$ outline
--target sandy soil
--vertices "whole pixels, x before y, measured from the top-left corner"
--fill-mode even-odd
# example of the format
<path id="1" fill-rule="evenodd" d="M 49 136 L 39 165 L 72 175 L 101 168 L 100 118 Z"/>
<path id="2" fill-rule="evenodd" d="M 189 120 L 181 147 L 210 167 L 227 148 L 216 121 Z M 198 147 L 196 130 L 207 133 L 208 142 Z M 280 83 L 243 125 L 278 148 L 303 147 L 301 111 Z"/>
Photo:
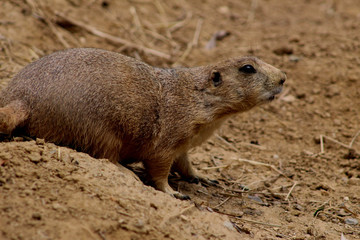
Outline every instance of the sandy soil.
<path id="1" fill-rule="evenodd" d="M 360 129 L 360 5 L 357 0 L 328 1 L 225 0 L 221 1 L 209 0 L 198 1 L 130 0 L 126 1 L 104 0 L 2 0 L 0 6 L 0 88 L 4 87 L 14 74 L 30 62 L 54 51 L 69 47 L 98 47 L 123 53 L 143 60 L 154 66 L 193 66 L 213 63 L 221 59 L 241 55 L 255 55 L 285 71 L 288 77 L 284 91 L 278 99 L 269 104 L 232 118 L 204 145 L 191 151 L 192 161 L 199 172 L 220 182 L 218 187 L 190 184 L 171 177 L 172 186 L 191 197 L 192 201 L 179 201 L 144 184 L 133 172 L 121 166 L 117 166 L 104 159 L 94 159 L 85 154 L 41 140 L 32 140 L 25 137 L 3 138 L 0 144 L 0 239 L 305 239 L 340 239 L 342 233 L 346 239 L 360 239 L 360 136 L 355 138 Z M 211 38 L 217 31 L 226 31 L 230 34 L 217 41 L 213 48 L 206 49 Z M 95 30 L 117 37 L 111 38 Z M 123 39 L 131 43 L 124 45 Z"/>

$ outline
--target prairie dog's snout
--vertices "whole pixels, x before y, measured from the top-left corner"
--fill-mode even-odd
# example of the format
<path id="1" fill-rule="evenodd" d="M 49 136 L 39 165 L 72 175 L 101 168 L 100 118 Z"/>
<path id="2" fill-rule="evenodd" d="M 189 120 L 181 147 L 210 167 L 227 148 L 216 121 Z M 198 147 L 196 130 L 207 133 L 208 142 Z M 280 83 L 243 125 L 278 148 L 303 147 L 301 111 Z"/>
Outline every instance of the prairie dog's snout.
<path id="1" fill-rule="evenodd" d="M 260 60 L 257 60 L 259 68 L 259 72 L 260 71 L 266 76 L 264 81 L 263 84 L 262 94 L 259 94 L 259 99 L 265 102 L 274 100 L 276 95 L 280 93 L 287 78 L 286 74 L 282 71 L 271 65 L 264 62 Z"/>
<path id="2" fill-rule="evenodd" d="M 282 76 L 280 77 L 279 84 L 282 85 L 284 84 L 287 78 L 286 74 L 283 72 L 282 71 Z"/>

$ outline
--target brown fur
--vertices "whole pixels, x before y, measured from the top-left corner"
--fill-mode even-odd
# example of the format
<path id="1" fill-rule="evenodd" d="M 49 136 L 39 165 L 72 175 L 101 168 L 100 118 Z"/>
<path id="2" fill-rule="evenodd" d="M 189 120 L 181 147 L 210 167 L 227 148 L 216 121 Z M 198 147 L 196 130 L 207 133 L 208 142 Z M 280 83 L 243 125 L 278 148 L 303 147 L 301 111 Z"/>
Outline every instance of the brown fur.
<path id="1" fill-rule="evenodd" d="M 190 179 L 196 177 L 187 156 L 187 151 L 205 141 L 220 124 L 230 115 L 248 110 L 255 106 L 267 101 L 280 92 L 286 77 L 281 71 L 253 57 L 235 58 L 223 61 L 213 65 L 191 68 L 167 69 L 154 68 L 140 61 L 112 52 L 96 49 L 72 49 L 54 53 L 28 65 L 14 77 L 0 97 L 0 132 L 11 133 L 15 128 L 21 129 L 28 135 L 42 138 L 55 143 L 70 146 L 98 158 L 107 158 L 114 162 L 123 162 L 142 161 L 156 188 L 181 198 L 181 194 L 172 190 L 168 184 L 167 178 L 171 167 L 183 176 Z M 249 63 L 256 69 L 256 73 L 244 73 L 238 69 Z M 222 82 L 218 83 L 213 82 L 220 78 Z"/>

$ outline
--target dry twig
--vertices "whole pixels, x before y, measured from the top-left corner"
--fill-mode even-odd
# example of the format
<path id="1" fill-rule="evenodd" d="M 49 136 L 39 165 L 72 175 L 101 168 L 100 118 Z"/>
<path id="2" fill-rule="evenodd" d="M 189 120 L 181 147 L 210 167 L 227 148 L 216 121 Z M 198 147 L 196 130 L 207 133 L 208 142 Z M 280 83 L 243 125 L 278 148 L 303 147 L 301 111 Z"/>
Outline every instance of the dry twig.
<path id="1" fill-rule="evenodd" d="M 197 24 L 192 41 L 190 41 L 187 45 L 187 47 L 183 54 L 173 65 L 177 65 L 179 62 L 183 62 L 190 53 L 193 47 L 197 45 L 200 34 L 201 29 L 203 21 L 202 19 L 198 19 Z"/>
<path id="2" fill-rule="evenodd" d="M 246 22 L 249 23 L 253 22 L 253 21 L 255 17 L 255 12 L 258 5 L 258 1 L 256 0 L 252 0 L 251 3 L 250 9 L 250 13 L 249 14 Z"/>
<path id="3" fill-rule="evenodd" d="M 288 178 L 284 173 L 279 170 L 273 165 L 269 164 L 256 161 L 247 159 L 239 158 L 234 160 L 237 160 L 235 161 L 250 163 L 248 164 L 257 165 L 264 166 L 268 167 L 272 169 L 278 173 L 286 178 Z"/>
<path id="4" fill-rule="evenodd" d="M 243 197 L 244 196 L 235 194 L 223 193 L 219 193 L 220 195 L 228 197 L 243 198 Z"/>
<path id="5" fill-rule="evenodd" d="M 12 65 L 13 61 L 11 54 L 11 50 L 10 52 L 8 45 L 7 47 L 7 44 L 10 44 L 8 39 L 4 37 L 6 41 L 6 43 L 5 43 L 2 41 L 0 41 L 1 45 L 4 50 L 5 56 L 8 58 L 9 62 L 10 63 L 11 63 Z M 2 38 L 2 35 L 1 36 Z"/>
<path id="6" fill-rule="evenodd" d="M 198 43 L 200 35 L 201 29 L 203 22 L 203 20 L 202 19 L 198 19 L 197 23 L 196 28 L 193 39 L 192 38 L 192 43 L 191 43 L 193 47 L 198 45 Z"/>
<path id="7" fill-rule="evenodd" d="M 231 196 L 228 196 L 228 197 L 217 205 L 212 208 L 216 208 L 214 209 L 218 208 L 228 201 L 230 198 L 231 200 Z"/>
<path id="8" fill-rule="evenodd" d="M 216 169 L 227 168 L 231 166 L 231 164 L 227 164 L 227 165 L 216 166 L 212 167 L 206 167 L 200 169 L 202 170 L 212 170 Z"/>
<path id="9" fill-rule="evenodd" d="M 357 137 L 360 133 L 360 131 L 358 131 L 355 135 L 351 141 L 349 145 L 347 145 L 335 139 L 324 135 L 320 135 L 320 143 L 321 153 L 324 153 L 324 139 L 326 139 L 332 142 L 341 146 L 350 150 L 353 150 L 352 146 L 355 141 Z"/>
<path id="10" fill-rule="evenodd" d="M 225 139 L 219 135 L 217 134 L 214 135 L 225 144 L 231 148 L 233 150 L 238 153 L 240 153 L 240 152 L 235 146 L 231 144 Z M 239 143 L 246 146 L 253 147 L 258 149 L 265 150 L 266 148 L 262 146 L 253 144 L 249 143 L 251 144 L 245 143 Z"/>
<path id="11" fill-rule="evenodd" d="M 197 207 L 193 204 L 183 209 L 179 212 L 170 216 L 167 217 L 163 219 L 163 220 L 160 225 L 161 226 L 162 226 L 166 223 L 171 219 L 178 217 L 185 213 L 187 211 L 195 207 Z"/>
<path id="12" fill-rule="evenodd" d="M 163 22 L 165 23 L 169 23 L 168 22 L 166 15 L 166 12 L 161 2 L 159 1 L 161 0 L 156 0 L 154 3 L 160 14 Z M 167 27 L 166 29 L 166 36 L 170 39 L 172 39 L 171 33 Z"/>
<path id="13" fill-rule="evenodd" d="M 356 139 L 359 135 L 360 133 L 360 129 L 355 135 L 351 141 L 349 145 L 350 148 L 352 148 L 352 146 Z"/>
<path id="14" fill-rule="evenodd" d="M 245 219 L 241 217 L 240 218 L 238 214 L 230 213 L 221 212 L 221 211 L 214 209 L 215 212 L 220 214 L 225 215 L 232 217 L 233 217 L 238 220 L 247 222 L 252 223 L 264 225 L 274 227 L 281 227 L 281 225 L 274 224 L 261 222 L 247 219 Z"/>
<path id="15" fill-rule="evenodd" d="M 146 40 L 146 38 L 144 30 L 139 17 L 138 15 L 135 7 L 131 6 L 130 9 L 130 13 L 133 15 L 134 23 L 136 27 L 140 33 L 142 38 L 142 41 L 145 42 Z"/>
<path id="16" fill-rule="evenodd" d="M 41 8 L 35 1 L 31 0 L 26 0 L 26 2 L 31 8 L 33 12 L 37 12 L 37 13 L 44 21 L 49 27 L 52 32 L 57 38 L 62 45 L 66 48 L 70 48 L 70 44 L 67 42 L 62 34 L 56 27 L 50 19 L 49 19 Z"/>
<path id="17" fill-rule="evenodd" d="M 238 219 L 238 220 L 247 222 L 252 223 L 263 225 L 267 226 L 276 227 L 283 227 L 280 225 L 274 224 L 261 222 L 247 219 L 237 217 L 236 219 Z"/>
<path id="18" fill-rule="evenodd" d="M 298 183 L 296 182 L 294 182 L 293 186 L 291 188 L 285 198 L 285 201 L 288 201 L 289 198 L 291 193 L 295 187 Z"/>
<path id="19" fill-rule="evenodd" d="M 324 153 L 324 146 L 323 135 L 320 135 L 320 145 L 321 153 Z"/>
<path id="20" fill-rule="evenodd" d="M 174 48 L 178 48 L 179 47 L 178 43 L 170 39 L 169 39 L 153 30 L 145 29 L 144 30 L 145 32 L 150 35 L 154 38 L 161 41 L 166 43 L 170 45 L 170 46 Z"/>
<path id="21" fill-rule="evenodd" d="M 99 37 L 101 37 L 107 40 L 117 44 L 122 44 L 127 46 L 128 47 L 136 49 L 152 55 L 156 56 L 169 60 L 171 59 L 171 56 L 162 52 L 152 49 L 130 42 L 126 40 L 109 34 L 101 31 L 94 27 L 71 18 L 59 12 L 56 12 L 56 15 L 66 20 L 72 24 L 81 28 Z"/>
<path id="22" fill-rule="evenodd" d="M 236 147 L 231 144 L 226 140 L 224 138 L 217 134 L 214 135 L 225 144 L 231 148 L 233 150 L 238 153 L 240 153 L 240 152 Z"/>
<path id="23" fill-rule="evenodd" d="M 172 26 L 168 29 L 171 33 L 176 31 L 183 27 L 192 17 L 192 12 L 186 12 L 186 14 L 185 19 L 177 22 Z"/>
<path id="24" fill-rule="evenodd" d="M 59 146 L 57 149 L 57 157 L 59 161 L 63 160 L 61 158 L 61 149 Z"/>

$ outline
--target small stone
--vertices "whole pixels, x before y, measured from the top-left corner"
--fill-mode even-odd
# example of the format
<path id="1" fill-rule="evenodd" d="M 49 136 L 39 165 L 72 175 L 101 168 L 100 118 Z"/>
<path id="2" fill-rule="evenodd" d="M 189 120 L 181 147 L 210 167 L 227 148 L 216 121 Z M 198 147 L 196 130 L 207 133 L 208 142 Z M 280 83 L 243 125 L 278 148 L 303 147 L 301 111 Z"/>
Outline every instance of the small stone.
<path id="1" fill-rule="evenodd" d="M 143 221 L 142 220 L 138 220 L 134 225 L 135 227 L 141 229 L 145 227 L 143 226 L 145 226 Z"/>
<path id="2" fill-rule="evenodd" d="M 189 218 L 183 215 L 180 215 L 180 218 L 186 222 L 190 221 L 189 220 Z"/>
<path id="3" fill-rule="evenodd" d="M 305 99 L 306 97 L 306 93 L 304 92 L 299 92 L 301 93 L 297 93 L 296 96 L 297 99 Z"/>
<path id="4" fill-rule="evenodd" d="M 317 190 L 323 190 L 328 191 L 333 190 L 330 186 L 324 183 L 320 183 L 316 185 L 314 189 Z"/>
<path id="5" fill-rule="evenodd" d="M 322 91 L 318 88 L 314 88 L 311 90 L 314 95 L 316 95 L 320 93 Z"/>
<path id="6" fill-rule="evenodd" d="M 292 210 L 291 213 L 292 215 L 297 217 L 301 215 L 301 212 L 297 210 Z"/>
<path id="7" fill-rule="evenodd" d="M 261 198 L 255 195 L 254 196 L 250 195 L 247 197 L 252 200 L 261 204 L 263 204 L 264 203 Z"/>
<path id="8" fill-rule="evenodd" d="M 218 8 L 218 12 L 224 15 L 229 15 L 230 13 L 230 8 L 227 6 L 222 6 Z"/>
<path id="9" fill-rule="evenodd" d="M 33 191 L 29 189 L 27 189 L 22 192 L 27 196 L 28 196 L 32 195 Z"/>
<path id="10" fill-rule="evenodd" d="M 36 138 L 36 144 L 39 145 L 44 145 L 45 143 L 44 139 Z"/>
<path id="11" fill-rule="evenodd" d="M 13 141 L 18 142 L 23 142 L 24 140 L 24 138 L 22 137 L 15 137 L 14 136 Z"/>
<path id="12" fill-rule="evenodd" d="M 15 175 L 17 178 L 22 178 L 23 176 L 23 174 L 19 172 L 16 172 Z"/>
<path id="13" fill-rule="evenodd" d="M 339 119 L 334 119 L 333 122 L 335 126 L 341 126 L 341 120 Z"/>
<path id="14" fill-rule="evenodd" d="M 343 209 L 339 209 L 341 210 L 337 211 L 337 215 L 341 217 L 343 217 L 351 215 L 351 214 L 347 212 Z"/>
<path id="15" fill-rule="evenodd" d="M 52 205 L 52 208 L 57 211 L 63 212 L 67 212 L 67 208 L 64 206 L 63 206 L 56 202 L 55 201 Z"/>
<path id="16" fill-rule="evenodd" d="M 314 143 L 319 144 L 320 144 L 321 140 L 320 141 L 320 137 L 317 136 L 313 137 L 313 139 Z M 324 138 L 324 142 L 325 144 L 325 140 Z"/>
<path id="17" fill-rule="evenodd" d="M 294 102 L 296 99 L 296 97 L 292 95 L 288 95 L 282 98 L 282 100 L 286 102 Z"/>
<path id="18" fill-rule="evenodd" d="M 36 179 L 40 179 L 41 176 L 40 175 L 37 171 L 33 171 L 32 174 L 32 176 L 36 178 Z"/>
<path id="19" fill-rule="evenodd" d="M 33 219 L 37 220 L 41 220 L 42 219 L 42 215 L 41 217 L 40 213 L 33 213 L 32 216 Z"/>
<path id="20" fill-rule="evenodd" d="M 33 153 L 29 155 L 28 156 L 29 160 L 34 163 L 39 163 L 41 160 L 41 156 L 39 154 Z"/>
<path id="21" fill-rule="evenodd" d="M 296 35 L 294 35 L 289 38 L 289 42 L 293 43 L 297 43 L 300 42 L 300 36 Z"/>
<path id="22" fill-rule="evenodd" d="M 251 208 L 247 208 L 245 209 L 244 209 L 242 214 L 254 216 L 259 216 L 263 215 L 263 212 L 260 210 Z"/>
<path id="23" fill-rule="evenodd" d="M 204 148 L 205 151 L 208 152 L 212 149 L 210 146 L 206 145 Z"/>
<path id="24" fill-rule="evenodd" d="M 314 155 L 314 153 L 310 151 L 306 150 L 302 150 L 301 153 L 303 155 L 305 155 L 309 156 Z"/>
<path id="25" fill-rule="evenodd" d="M 300 59 L 300 57 L 295 55 L 290 55 L 289 57 L 289 61 L 294 62 L 298 62 Z"/>
<path id="26" fill-rule="evenodd" d="M 315 100 L 313 96 L 310 96 L 306 98 L 306 102 L 310 104 L 312 104 L 316 101 Z"/>
<path id="27" fill-rule="evenodd" d="M 0 155 L 0 159 L 3 160 L 10 160 L 12 157 L 13 156 L 9 153 L 5 152 L 1 152 Z"/>
<path id="28" fill-rule="evenodd" d="M 333 98 L 332 97 L 340 95 L 340 91 L 341 93 L 340 89 L 337 85 L 333 84 L 334 85 L 331 85 L 326 88 L 325 97 L 329 98 Z"/>
<path id="29" fill-rule="evenodd" d="M 0 178 L 0 186 L 4 185 L 6 183 L 6 179 L 4 178 Z"/>
<path id="30" fill-rule="evenodd" d="M 50 202 L 51 201 L 53 201 L 57 200 L 57 197 L 56 196 L 53 196 L 49 197 Z"/>
<path id="31" fill-rule="evenodd" d="M 348 78 L 349 81 L 352 82 L 357 82 L 358 80 L 359 79 L 357 74 L 352 74 L 354 75 L 349 75 Z"/>
<path id="32" fill-rule="evenodd" d="M 230 230 L 234 230 L 235 232 L 235 229 L 233 225 L 230 221 L 224 221 L 224 226 Z"/>
<path id="33" fill-rule="evenodd" d="M 273 50 L 273 52 L 277 55 L 291 55 L 293 53 L 293 49 L 289 46 L 282 46 L 280 47 L 279 47 Z"/>
<path id="34" fill-rule="evenodd" d="M 349 149 L 347 154 L 344 155 L 344 158 L 347 159 L 353 159 L 360 158 L 360 154 L 358 153 L 353 149 Z"/>
<path id="35" fill-rule="evenodd" d="M 294 210 L 295 209 L 299 211 L 304 211 L 304 208 L 300 205 L 299 204 L 295 204 L 294 206 Z"/>
<path id="36" fill-rule="evenodd" d="M 150 207 L 154 208 L 156 211 L 158 208 L 158 206 L 154 203 L 150 203 Z"/>
<path id="37" fill-rule="evenodd" d="M 312 236 L 315 236 L 316 234 L 316 230 L 312 227 L 308 227 L 306 231 L 308 232 L 306 233 Z"/>
<path id="38" fill-rule="evenodd" d="M 353 177 L 348 180 L 348 184 L 358 186 L 360 186 L 360 178 L 357 178 Z"/>
<path id="39" fill-rule="evenodd" d="M 349 218 L 345 219 L 345 224 L 352 225 L 357 225 L 358 224 L 358 220 L 354 218 Z"/>
<path id="40" fill-rule="evenodd" d="M 62 179 L 66 176 L 65 175 L 63 172 L 59 172 L 55 175 L 58 177 Z"/>

